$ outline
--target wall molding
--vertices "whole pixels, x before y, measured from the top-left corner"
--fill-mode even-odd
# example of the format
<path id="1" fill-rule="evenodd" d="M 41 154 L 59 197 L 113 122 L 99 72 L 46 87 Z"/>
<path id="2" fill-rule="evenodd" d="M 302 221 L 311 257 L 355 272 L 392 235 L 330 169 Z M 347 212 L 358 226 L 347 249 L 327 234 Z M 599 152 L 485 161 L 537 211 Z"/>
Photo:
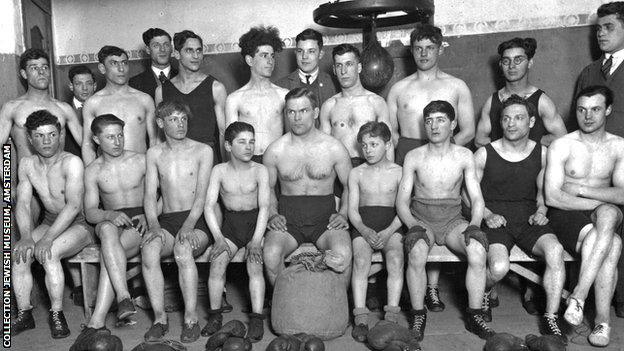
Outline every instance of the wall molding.
<path id="1" fill-rule="evenodd" d="M 492 33 L 560 28 L 594 25 L 596 14 L 582 14 L 529 18 L 510 19 L 469 23 L 463 23 L 440 25 L 442 32 L 445 36 L 456 36 L 475 35 Z M 97 53 L 77 53 L 66 55 L 56 56 L 56 65 L 67 65 L 93 63 L 97 63 Z M 378 38 L 383 46 L 387 46 L 389 42 L 399 40 L 405 45 L 409 45 L 409 36 L 411 28 L 382 31 L 378 31 Z M 241 52 L 238 43 L 204 43 L 204 54 L 220 54 Z M 358 44 L 362 42 L 362 36 L 360 32 L 350 34 L 341 34 L 324 36 L 325 45 L 336 45 L 342 43 Z M 139 60 L 149 58 L 145 50 L 127 50 L 130 60 Z M 283 38 L 284 48 L 291 48 L 295 46 L 295 37 Z"/>

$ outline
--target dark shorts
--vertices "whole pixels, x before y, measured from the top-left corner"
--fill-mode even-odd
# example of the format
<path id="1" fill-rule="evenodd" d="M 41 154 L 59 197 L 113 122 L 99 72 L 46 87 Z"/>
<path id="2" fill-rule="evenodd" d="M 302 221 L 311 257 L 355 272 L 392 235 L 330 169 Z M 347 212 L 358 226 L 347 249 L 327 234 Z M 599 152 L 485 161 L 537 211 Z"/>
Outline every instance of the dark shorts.
<path id="1" fill-rule="evenodd" d="M 263 155 L 253 155 L 251 159 L 253 161 L 257 163 L 262 164 L 263 162 Z"/>
<path id="2" fill-rule="evenodd" d="M 576 248 L 580 232 L 586 225 L 594 223 L 594 211 L 567 211 L 554 208 L 549 208 L 549 214 L 550 224 L 563 247 L 569 254 L 577 254 Z"/>
<path id="3" fill-rule="evenodd" d="M 125 214 L 131 219 L 136 216 L 144 214 L 144 209 L 141 205 L 141 207 L 138 207 L 124 208 L 116 210 L 117 211 L 123 212 Z M 138 226 L 138 221 L 134 220 L 133 221 L 132 228 L 136 228 L 137 224 Z M 130 229 L 130 227 L 126 226 L 122 227 L 125 229 Z"/>
<path id="4" fill-rule="evenodd" d="M 84 215 L 81 210 L 76 216 L 73 221 L 68 227 L 68 229 L 73 226 L 78 225 L 82 227 L 89 232 L 90 235 L 93 239 L 94 232 L 94 228 L 86 222 Z M 54 214 L 46 210 L 44 213 L 44 218 L 41 224 L 44 225 L 52 226 L 59 214 Z"/>
<path id="5" fill-rule="evenodd" d="M 419 225 L 425 228 L 435 239 L 436 245 L 444 245 L 446 236 L 458 226 L 465 224 L 468 225 L 468 221 L 465 220 L 461 214 L 461 198 L 432 199 L 419 198 L 413 197 L 410 207 L 412 215 L 417 219 Z"/>
<path id="6" fill-rule="evenodd" d="M 410 138 L 404 137 L 399 137 L 399 140 L 396 146 L 395 151 L 395 163 L 399 164 L 399 165 L 403 166 L 404 160 L 408 152 L 427 143 L 427 140 Z"/>
<path id="7" fill-rule="evenodd" d="M 256 227 L 258 214 L 258 208 L 246 211 L 234 211 L 224 210 L 222 227 L 221 229 L 224 237 L 232 241 L 238 248 L 245 247 L 252 239 Z"/>
<path id="8" fill-rule="evenodd" d="M 359 208 L 359 213 L 364 224 L 368 227 L 378 232 L 388 228 L 393 221 L 396 215 L 396 211 L 395 207 L 381 206 L 364 206 Z M 356 229 L 352 227 L 351 232 L 351 239 L 354 239 L 363 235 Z M 400 228 L 397 232 L 404 233 L 403 228 Z"/>
<path id="9" fill-rule="evenodd" d="M 162 228 L 168 231 L 171 235 L 175 237 L 187 218 L 191 210 L 186 210 L 188 211 L 184 211 L 165 213 L 161 214 L 158 219 L 160 224 Z M 212 237 L 208 228 L 205 220 L 203 214 L 202 214 L 197 221 L 195 225 L 194 229 L 198 229 L 204 232 L 208 236 L 209 242 L 212 242 Z"/>
<path id="10" fill-rule="evenodd" d="M 341 198 L 344 188 L 338 177 L 336 177 L 334 185 L 334 195 L 339 198 Z M 356 157 L 352 157 L 351 160 L 352 168 L 354 168 L 366 162 L 366 158 Z"/>
<path id="11" fill-rule="evenodd" d="M 296 240 L 299 245 L 303 243 L 311 243 L 315 244 L 318 239 L 327 229 L 329 222 L 330 216 L 335 213 L 335 202 L 333 193 L 328 195 L 312 196 L 308 195 L 296 196 L 291 196 L 281 195 L 279 199 L 278 208 L 278 213 L 286 217 L 288 233 Z"/>
<path id="12" fill-rule="evenodd" d="M 515 244 L 526 253 L 532 255 L 533 248 L 540 237 L 546 234 L 553 233 L 554 235 L 554 231 L 550 226 L 530 225 L 527 220 L 523 223 L 512 223 L 508 222 L 506 226 L 493 229 L 488 227 L 484 224 L 481 229 L 486 233 L 490 245 L 493 244 L 503 244 L 509 252 Z"/>

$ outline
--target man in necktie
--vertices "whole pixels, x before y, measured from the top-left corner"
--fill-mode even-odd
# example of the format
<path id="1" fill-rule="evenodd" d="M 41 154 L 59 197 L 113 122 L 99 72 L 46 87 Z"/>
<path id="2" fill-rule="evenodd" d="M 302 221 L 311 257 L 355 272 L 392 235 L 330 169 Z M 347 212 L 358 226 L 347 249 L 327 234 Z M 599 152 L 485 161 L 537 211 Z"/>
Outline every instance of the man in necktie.
<path id="1" fill-rule="evenodd" d="M 321 71 L 319 65 L 324 53 L 323 48 L 323 39 L 322 34 L 315 30 L 307 28 L 296 36 L 296 46 L 295 53 L 296 55 L 297 69 L 288 75 L 277 80 L 276 84 L 289 90 L 299 87 L 305 87 L 314 92 L 317 98 L 317 103 L 320 107 L 325 101 L 338 92 L 338 86 L 330 74 Z"/>
<path id="2" fill-rule="evenodd" d="M 167 32 L 159 28 L 151 28 L 143 33 L 142 37 L 146 47 L 146 52 L 150 55 L 149 67 L 146 68 L 145 71 L 131 78 L 129 82 L 130 86 L 147 94 L 154 98 L 156 88 L 161 85 L 166 81 L 178 74 L 178 72 L 171 64 L 171 57 L 173 49 L 171 42 L 172 38 Z"/>
<path id="3" fill-rule="evenodd" d="M 611 113 L 606 121 L 606 131 L 624 138 L 624 68 L 622 64 L 624 60 L 624 2 L 619 1 L 603 4 L 597 9 L 596 32 L 598 45 L 604 55 L 584 68 L 580 74 L 576 85 L 575 96 L 584 88 L 595 85 L 605 85 L 613 91 L 614 97 Z M 624 319 L 624 255 L 621 255 L 618 265 L 619 275 L 614 298 L 616 315 Z M 571 111 L 571 115 L 575 114 L 574 107 Z"/>

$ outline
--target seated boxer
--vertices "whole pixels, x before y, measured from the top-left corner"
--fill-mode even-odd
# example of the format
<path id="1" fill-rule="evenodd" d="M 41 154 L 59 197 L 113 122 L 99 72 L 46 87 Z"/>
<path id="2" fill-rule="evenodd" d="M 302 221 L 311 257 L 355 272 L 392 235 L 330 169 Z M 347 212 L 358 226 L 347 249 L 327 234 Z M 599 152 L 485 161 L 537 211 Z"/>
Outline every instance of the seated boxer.
<path id="1" fill-rule="evenodd" d="M 366 158 L 366 163 L 353 169 L 349 175 L 349 218 L 352 225 L 351 233 L 354 262 L 351 282 L 354 306 L 354 326 L 351 334 L 356 341 L 365 342 L 368 331 L 368 316 L 370 312 L 365 306 L 367 287 L 367 278 L 370 272 L 373 251 L 380 250 L 384 253 L 386 266 L 388 272 L 387 285 L 388 296 L 384 319 L 397 324 L 400 311 L 399 303 L 403 282 L 402 224 L 397 215 L 395 208 L 396 196 L 401 177 L 401 167 L 387 158 L 387 152 L 392 149 L 390 128 L 384 123 L 371 121 L 364 124 L 358 131 L 357 140 L 361 146 L 363 154 Z"/>
<path id="2" fill-rule="evenodd" d="M 116 295 L 117 299 L 117 319 L 122 320 L 135 313 L 136 309 L 131 299 L 126 278 L 126 269 L 127 259 L 136 256 L 139 252 L 141 237 L 146 228 L 146 221 L 143 212 L 143 205 L 145 170 L 145 155 L 124 149 L 124 121 L 111 114 L 96 116 L 91 125 L 92 135 L 102 154 L 85 169 L 85 213 L 88 221 L 97 224 L 95 231 L 100 240 L 102 258 L 95 309 L 88 323 L 76 340 L 75 344 L 80 344 L 81 340 L 95 334 L 93 329 L 105 329 L 106 316 Z M 98 207 L 101 201 L 103 209 Z"/>
<path id="3" fill-rule="evenodd" d="M 254 128 L 249 123 L 235 121 L 226 128 L 224 145 L 225 149 L 230 155 L 229 161 L 215 166 L 212 172 L 208 189 L 205 211 L 207 222 L 215 242 L 209 252 L 210 272 L 208 283 L 210 299 L 210 307 L 207 325 L 202 330 L 202 336 L 212 335 L 221 328 L 223 319 L 221 306 L 227 266 L 239 248 L 245 247 L 252 309 L 247 337 L 254 341 L 259 341 L 263 337 L 265 317 L 262 313 L 265 289 L 265 283 L 263 274 L 262 241 L 267 224 L 270 195 L 268 173 L 264 165 L 252 161 L 255 143 Z M 220 194 L 224 209 L 222 225 L 217 217 L 218 199 Z"/>
<path id="4" fill-rule="evenodd" d="M 48 320 L 51 330 L 51 335 L 54 339 L 69 337 L 70 331 L 62 310 L 65 278 L 60 260 L 72 256 L 94 241 L 92 228 L 86 223 L 82 210 L 82 206 L 84 190 L 82 161 L 76 156 L 62 150 L 61 143 L 62 127 L 57 117 L 46 110 L 38 110 L 28 116 L 24 124 L 29 141 L 36 154 L 21 158 L 18 171 L 19 180 L 17 192 L 16 221 L 22 238 L 14 244 L 12 260 L 13 288 L 18 310 L 17 316 L 11 322 L 11 331 L 14 336 L 25 330 L 35 328 L 30 297 L 33 286 L 32 263 L 36 260 L 44 267 L 46 286 L 51 305 Z M 35 192 L 39 196 L 46 212 L 42 224 L 32 229 L 31 204 Z"/>
<path id="5" fill-rule="evenodd" d="M 565 268 L 563 258 L 563 248 L 557 239 L 552 229 L 548 226 L 547 209 L 545 205 L 542 191 L 546 149 L 538 142 L 530 139 L 530 130 L 535 125 L 536 115 L 535 107 L 528 101 L 516 95 L 513 95 L 503 102 L 501 113 L 499 118 L 503 133 L 503 137 L 477 150 L 475 156 L 477 178 L 480 182 L 485 204 L 483 230 L 487 233 L 489 244 L 486 289 L 483 300 L 483 308 L 487 321 L 491 321 L 490 292 L 495 283 L 503 279 L 509 270 L 509 253 L 514 244 L 529 254 L 542 258 L 546 264 L 543 281 L 546 294 L 546 309 L 542 319 L 542 333 L 549 335 L 556 335 L 564 338 L 559 326 L 557 314 L 565 277 Z"/>
<path id="6" fill-rule="evenodd" d="M 435 100 L 426 105 L 423 111 L 425 129 L 429 143 L 409 152 L 405 159 L 399 191 L 397 197 L 397 212 L 404 224 L 409 228 L 404 238 L 404 248 L 408 258 L 408 266 L 406 276 L 412 307 L 410 314 L 410 328 L 418 339 L 422 340 L 426 324 L 426 310 L 424 306 L 426 283 L 425 267 L 429 251 L 433 245 L 446 245 L 450 250 L 467 257 L 466 287 L 468 291 L 468 306 L 465 321 L 466 329 L 485 339 L 495 333 L 486 323 L 481 312 L 481 304 L 485 286 L 486 251 L 488 247 L 486 235 L 479 228 L 482 220 L 484 205 L 479 184 L 476 178 L 473 155 L 467 148 L 451 143 L 451 137 L 456 124 L 455 111 L 451 104 L 445 101 Z M 471 212 L 471 222 L 466 221 L 461 214 L 461 202 L 460 193 L 463 182 L 470 198 Z M 414 189 L 414 198 L 409 201 Z"/>
<path id="7" fill-rule="evenodd" d="M 578 282 L 567 300 L 567 308 L 564 315 L 566 321 L 575 326 L 581 324 L 584 318 L 583 308 L 591 286 L 594 286 L 596 312 L 593 330 L 587 338 L 593 346 L 607 346 L 610 340 L 610 306 L 617 280 L 617 263 L 621 252 L 622 240 L 615 232 L 622 219 L 622 214 L 618 206 L 624 205 L 624 138 L 605 132 L 605 124 L 612 111 L 613 92 L 605 86 L 589 86 L 578 93 L 576 99 L 576 116 L 580 129 L 555 140 L 549 147 L 545 175 L 545 202 L 550 208 L 550 223 L 563 246 L 569 252 L 579 255 L 581 262 Z"/>
<path id="8" fill-rule="evenodd" d="M 186 136 L 189 118 L 192 118 L 188 105 L 175 101 L 167 101 L 158 104 L 156 123 L 165 134 L 165 142 L 149 149 L 146 156 L 146 173 L 144 206 L 148 229 L 142 240 L 141 247 L 143 275 L 154 314 L 154 323 L 145 335 L 145 341 L 161 339 L 168 331 L 167 316 L 164 307 L 164 280 L 160 262 L 161 258 L 173 255 L 179 270 L 179 281 L 185 306 L 183 326 L 180 339 L 184 343 L 196 341 L 201 336 L 196 307 L 197 296 L 198 273 L 194 258 L 204 252 L 210 243 L 209 230 L 204 219 L 203 212 L 210 173 L 213 163 L 213 150 L 209 145 L 192 140 Z M 160 188 L 162 204 L 162 215 L 157 217 L 157 189 Z"/>
<path id="9" fill-rule="evenodd" d="M 272 143 L 264 154 L 264 164 L 268 169 L 271 189 L 279 182 L 281 193 L 279 202 L 272 191 L 268 230 L 264 244 L 263 256 L 270 284 L 274 285 L 277 276 L 284 267 L 284 258 L 295 250 L 301 243 L 313 243 L 321 250 L 325 250 L 325 262 L 329 268 L 340 273 L 345 271 L 344 278 L 348 279 L 352 253 L 348 230 L 348 191 L 347 182 L 351 164 L 347 150 L 341 142 L 315 128 L 315 121 L 318 117 L 319 111 L 314 94 L 306 88 L 301 87 L 291 90 L 285 97 L 285 115 L 289 122 L 289 132 Z M 339 210 L 337 213 L 333 192 L 333 184 L 337 176 L 344 187 Z"/>

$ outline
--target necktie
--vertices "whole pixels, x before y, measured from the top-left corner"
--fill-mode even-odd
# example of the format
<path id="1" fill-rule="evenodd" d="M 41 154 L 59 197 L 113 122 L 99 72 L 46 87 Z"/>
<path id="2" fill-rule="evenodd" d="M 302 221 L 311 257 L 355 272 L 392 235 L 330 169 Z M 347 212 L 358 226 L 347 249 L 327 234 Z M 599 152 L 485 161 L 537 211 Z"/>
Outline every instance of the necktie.
<path id="1" fill-rule="evenodd" d="M 306 80 L 306 84 L 309 85 L 310 85 L 310 79 L 311 75 L 305 75 Z"/>
<path id="2" fill-rule="evenodd" d="M 158 77 L 159 80 L 162 85 L 168 78 L 165 75 L 163 71 L 161 71 Z"/>
<path id="3" fill-rule="evenodd" d="M 604 78 L 607 79 L 608 79 L 610 75 L 610 71 L 612 66 L 613 61 L 612 58 L 614 56 L 610 56 L 603 64 L 601 68 L 602 73 Z"/>

